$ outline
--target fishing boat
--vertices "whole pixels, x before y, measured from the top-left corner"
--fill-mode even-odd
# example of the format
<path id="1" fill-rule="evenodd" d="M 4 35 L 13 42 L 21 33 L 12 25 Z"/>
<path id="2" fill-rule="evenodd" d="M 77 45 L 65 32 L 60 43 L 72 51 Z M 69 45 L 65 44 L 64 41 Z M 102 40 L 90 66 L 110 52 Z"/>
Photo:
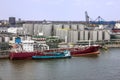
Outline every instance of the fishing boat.
<path id="1" fill-rule="evenodd" d="M 49 52 L 47 54 L 49 54 L 49 55 L 43 55 L 42 57 L 41 55 L 35 55 L 35 56 L 32 56 L 32 59 L 60 59 L 60 58 L 71 58 L 71 54 L 70 54 L 70 51 L 66 50 L 62 52 Z M 44 54 L 46 54 L 45 52 Z M 50 55 L 51 54 L 51 55 Z"/>

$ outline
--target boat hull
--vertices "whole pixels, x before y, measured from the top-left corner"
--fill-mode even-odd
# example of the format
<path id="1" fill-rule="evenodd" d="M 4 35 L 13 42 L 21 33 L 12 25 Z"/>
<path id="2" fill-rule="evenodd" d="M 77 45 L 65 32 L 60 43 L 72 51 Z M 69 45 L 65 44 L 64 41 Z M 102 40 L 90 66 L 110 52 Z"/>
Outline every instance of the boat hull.
<path id="1" fill-rule="evenodd" d="M 71 58 L 71 54 L 70 51 L 66 50 L 65 51 L 59 52 L 49 52 L 51 53 L 48 52 L 47 54 L 52 54 L 54 55 L 49 55 L 41 56 L 35 55 L 37 56 L 32 56 L 32 59 L 56 59 L 67 58 Z"/>
<path id="2" fill-rule="evenodd" d="M 46 58 L 54 59 L 61 58 L 70 58 L 70 56 L 58 56 L 60 57 L 56 56 L 53 57 L 54 54 L 44 54 L 41 52 L 20 52 L 14 53 L 16 52 L 11 52 L 9 56 L 9 57 L 11 60 L 16 59 L 21 59 L 19 60 L 25 59 L 29 59 L 36 58 L 31 56 L 37 56 L 36 59 L 41 58 L 45 59 Z M 100 53 L 99 50 L 100 46 L 88 46 L 84 48 L 71 48 L 73 49 L 69 48 L 65 49 L 61 49 L 61 51 L 68 50 L 70 51 L 72 57 L 73 56 L 83 56 L 94 55 L 98 55 Z M 54 50 L 50 51 L 53 52 L 54 52 Z"/>
<path id="3" fill-rule="evenodd" d="M 71 56 L 32 56 L 32 59 L 58 59 L 67 58 L 71 58 Z"/>
<path id="4" fill-rule="evenodd" d="M 75 54 L 71 55 L 74 57 L 87 56 L 92 56 L 93 55 L 94 56 L 100 54 L 100 51 L 95 51 L 97 52 L 93 52 L 84 54 L 76 54 L 74 55 Z"/>
<path id="5" fill-rule="evenodd" d="M 120 33 L 113 33 L 115 34 L 111 34 L 111 38 L 114 39 L 120 39 Z"/>
<path id="6" fill-rule="evenodd" d="M 117 29 L 112 29 L 111 38 L 114 39 L 120 39 L 120 28 L 115 28 Z"/>
<path id="7" fill-rule="evenodd" d="M 38 59 L 38 55 L 39 56 L 43 57 L 42 56 L 46 57 L 49 56 L 54 56 L 55 59 L 55 54 L 53 54 L 49 53 L 51 54 L 45 54 L 41 52 L 18 52 L 14 53 L 16 52 L 11 52 L 9 56 L 9 59 L 12 60 L 21 60 L 28 59 L 32 59 L 32 56 L 37 56 Z M 60 58 L 66 58 L 63 56 L 59 56 L 61 57 L 58 57 L 58 58 L 62 57 Z M 67 56 L 66 57 L 67 59 Z M 51 58 L 52 58 L 53 57 L 51 57 Z M 56 57 L 56 58 L 57 58 L 57 57 Z"/>
<path id="8" fill-rule="evenodd" d="M 74 56 L 82 56 L 93 55 L 97 55 L 101 52 L 99 50 L 100 46 L 90 46 L 83 49 L 80 49 L 71 51 L 71 55 Z"/>
<path id="9" fill-rule="evenodd" d="M 19 60 L 26 59 L 31 59 L 33 58 L 31 57 L 36 55 L 36 52 L 20 52 L 14 53 L 16 52 L 11 52 L 9 56 L 10 59 L 12 60 L 16 59 L 14 60 L 18 59 Z M 42 55 L 40 56 L 44 55 L 41 53 L 37 53 L 37 55 Z"/>

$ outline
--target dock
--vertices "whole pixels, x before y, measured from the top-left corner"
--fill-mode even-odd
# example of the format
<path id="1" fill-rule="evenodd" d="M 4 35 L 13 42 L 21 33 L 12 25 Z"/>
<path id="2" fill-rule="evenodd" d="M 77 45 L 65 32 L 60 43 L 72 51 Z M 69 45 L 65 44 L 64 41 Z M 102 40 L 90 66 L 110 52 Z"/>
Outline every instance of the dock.
<path id="1" fill-rule="evenodd" d="M 120 46 L 120 39 L 110 39 L 112 40 L 107 40 L 95 41 L 91 41 L 91 44 L 97 44 L 101 46 L 101 47 L 104 46 L 108 47 L 109 48 L 119 48 Z M 76 44 L 80 45 L 89 45 L 89 41 L 81 41 Z"/>
<path id="2" fill-rule="evenodd" d="M 0 59 L 8 59 L 9 57 L 9 50 L 3 50 L 5 51 L 0 51 Z"/>
<path id="3" fill-rule="evenodd" d="M 94 45 L 95 44 L 100 45 L 103 49 L 104 47 L 107 48 L 120 48 L 120 39 L 110 39 L 112 40 L 108 40 L 96 41 L 90 41 L 90 45 Z M 9 59 L 9 56 L 10 50 L 4 50 L 0 51 L 0 59 Z M 89 45 L 89 41 L 87 40 L 88 41 L 82 40 L 84 41 L 80 41 L 75 44 L 73 44 L 74 46 L 77 45 Z M 58 50 L 60 49 L 55 48 Z M 66 43 L 65 45 L 67 45 Z"/>

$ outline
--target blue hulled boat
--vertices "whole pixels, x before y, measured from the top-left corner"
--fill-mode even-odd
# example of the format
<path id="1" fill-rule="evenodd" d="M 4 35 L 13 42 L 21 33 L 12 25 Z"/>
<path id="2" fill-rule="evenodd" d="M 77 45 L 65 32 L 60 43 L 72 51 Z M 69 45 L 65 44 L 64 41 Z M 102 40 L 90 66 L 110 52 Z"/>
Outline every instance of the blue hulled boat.
<path id="1" fill-rule="evenodd" d="M 32 56 L 32 59 L 54 59 L 67 58 L 71 58 L 71 54 L 70 51 L 66 50 L 63 52 L 53 52 L 47 53 L 47 55 L 40 56 L 38 55 Z M 48 54 L 49 54 L 49 55 L 48 56 Z"/>

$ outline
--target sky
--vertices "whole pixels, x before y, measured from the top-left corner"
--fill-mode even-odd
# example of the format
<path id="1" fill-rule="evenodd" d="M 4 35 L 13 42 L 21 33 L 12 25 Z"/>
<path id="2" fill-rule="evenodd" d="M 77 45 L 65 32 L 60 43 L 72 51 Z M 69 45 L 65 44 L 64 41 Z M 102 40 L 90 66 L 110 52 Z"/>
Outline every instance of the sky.
<path id="1" fill-rule="evenodd" d="M 115 20 L 113 21 L 120 20 L 120 10 L 119 4 L 120 6 L 120 0 L 0 0 L 0 20 L 7 19 L 10 17 L 16 17 L 16 19 L 21 18 L 23 20 L 48 20 L 57 21 L 55 20 L 62 21 L 81 21 L 85 20 L 85 11 L 87 11 L 89 16 L 92 20 L 94 20 L 99 16 L 100 16 L 106 21 L 110 21 Z"/>

